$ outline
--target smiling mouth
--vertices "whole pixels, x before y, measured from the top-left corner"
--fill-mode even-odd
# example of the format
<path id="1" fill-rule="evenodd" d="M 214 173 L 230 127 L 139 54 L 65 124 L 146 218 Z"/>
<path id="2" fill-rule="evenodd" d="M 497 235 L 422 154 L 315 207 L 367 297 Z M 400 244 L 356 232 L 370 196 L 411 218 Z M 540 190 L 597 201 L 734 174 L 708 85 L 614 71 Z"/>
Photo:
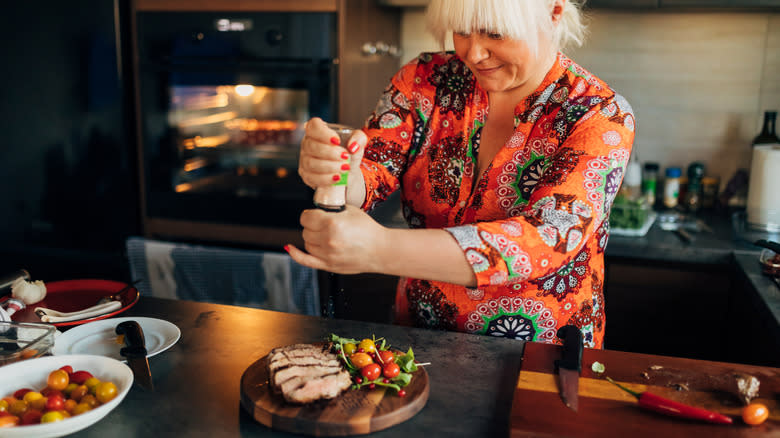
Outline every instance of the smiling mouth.
<path id="1" fill-rule="evenodd" d="M 502 67 L 500 66 L 495 66 L 497 67 L 483 68 L 477 68 L 477 71 L 482 74 L 488 74 L 497 71 Z"/>

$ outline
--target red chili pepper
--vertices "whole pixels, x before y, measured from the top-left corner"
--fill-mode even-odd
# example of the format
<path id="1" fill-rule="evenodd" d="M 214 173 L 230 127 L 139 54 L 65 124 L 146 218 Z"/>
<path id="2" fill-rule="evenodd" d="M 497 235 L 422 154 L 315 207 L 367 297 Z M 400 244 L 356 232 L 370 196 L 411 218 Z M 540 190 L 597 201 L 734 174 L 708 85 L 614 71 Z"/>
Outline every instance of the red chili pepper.
<path id="1" fill-rule="evenodd" d="M 699 420 L 720 424 L 733 424 L 732 418 L 721 414 L 667 399 L 645 391 L 640 393 L 631 390 L 619 384 L 607 376 L 607 380 L 637 398 L 639 406 L 646 409 L 663 414 L 676 417 Z"/>

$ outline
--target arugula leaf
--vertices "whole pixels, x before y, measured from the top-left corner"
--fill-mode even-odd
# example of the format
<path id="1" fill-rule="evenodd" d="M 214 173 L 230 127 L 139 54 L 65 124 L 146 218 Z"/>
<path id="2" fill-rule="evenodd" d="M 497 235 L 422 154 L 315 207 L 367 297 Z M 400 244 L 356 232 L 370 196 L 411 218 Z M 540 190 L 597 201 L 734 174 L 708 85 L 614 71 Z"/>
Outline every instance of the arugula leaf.
<path id="1" fill-rule="evenodd" d="M 342 338 L 335 334 L 330 334 L 329 340 L 332 342 L 337 343 L 341 346 L 346 343 L 352 343 L 356 345 L 360 342 L 356 340 L 348 338 Z"/>
<path id="2" fill-rule="evenodd" d="M 401 386 L 407 386 L 410 382 L 412 378 L 412 375 L 408 373 L 399 373 L 399 375 L 392 379 L 391 382 L 395 383 Z"/>
<path id="3" fill-rule="evenodd" d="M 395 361 L 404 372 L 408 373 L 416 372 L 418 368 L 414 360 L 414 356 L 411 346 L 406 354 L 397 356 Z"/>

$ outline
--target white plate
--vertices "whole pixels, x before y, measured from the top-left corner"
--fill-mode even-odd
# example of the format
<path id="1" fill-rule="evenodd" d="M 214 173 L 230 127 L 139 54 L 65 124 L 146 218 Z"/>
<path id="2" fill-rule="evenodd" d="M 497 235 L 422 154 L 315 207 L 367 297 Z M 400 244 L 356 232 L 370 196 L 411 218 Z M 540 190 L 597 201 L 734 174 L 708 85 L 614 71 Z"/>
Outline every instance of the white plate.
<path id="1" fill-rule="evenodd" d="M 87 354 L 104 356 L 122 361 L 126 361 L 119 353 L 122 345 L 117 344 L 115 329 L 118 324 L 124 321 L 132 320 L 138 322 L 144 333 L 148 358 L 168 349 L 177 342 L 181 334 L 180 329 L 175 325 L 167 321 L 153 318 L 141 317 L 123 317 L 121 318 L 111 318 L 92 322 L 69 329 L 57 337 L 52 352 L 55 355 Z"/>
<path id="2" fill-rule="evenodd" d="M 39 390 L 45 387 L 49 373 L 65 365 L 71 365 L 74 370 L 86 370 L 102 381 L 111 381 L 117 386 L 118 392 L 115 398 L 104 404 L 82 414 L 71 417 L 58 422 L 34 425 L 17 426 L 3 429 L 0 435 L 4 438 L 31 437 L 46 438 L 64 436 L 84 429 L 102 419 L 112 410 L 119 405 L 132 386 L 133 378 L 132 370 L 126 365 L 116 360 L 101 356 L 83 355 L 70 355 L 68 356 L 49 356 L 26 360 L 0 367 L 0 397 L 12 395 L 17 389 L 28 388 Z"/>

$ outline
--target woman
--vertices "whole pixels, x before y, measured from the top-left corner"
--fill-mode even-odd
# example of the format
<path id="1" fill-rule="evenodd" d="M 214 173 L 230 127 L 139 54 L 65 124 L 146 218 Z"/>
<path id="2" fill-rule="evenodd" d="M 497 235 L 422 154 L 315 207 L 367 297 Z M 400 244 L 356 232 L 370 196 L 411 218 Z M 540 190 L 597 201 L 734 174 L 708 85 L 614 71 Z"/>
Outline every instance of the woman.
<path id="1" fill-rule="evenodd" d="M 301 149 L 299 174 L 310 187 L 332 184 L 342 170 L 349 170 L 346 210 L 337 214 L 308 209 L 301 216 L 306 252 L 289 245 L 285 247 L 297 263 L 339 273 L 375 272 L 401 276 L 396 301 L 396 322 L 426 327 L 554 343 L 557 328 L 570 323 L 582 329 L 587 347 L 602 348 L 604 332 L 604 250 L 608 235 L 609 210 L 629 158 L 634 136 L 634 118 L 629 104 L 610 87 L 558 51 L 567 43 L 580 43 L 583 32 L 577 5 L 567 0 L 432 0 L 427 11 L 428 26 L 441 43 L 450 30 L 456 53 L 425 53 L 402 68 L 394 77 L 362 131 L 356 132 L 345 151 L 321 119 L 309 120 Z M 400 187 L 404 215 L 412 229 L 387 229 L 364 213 Z"/>

